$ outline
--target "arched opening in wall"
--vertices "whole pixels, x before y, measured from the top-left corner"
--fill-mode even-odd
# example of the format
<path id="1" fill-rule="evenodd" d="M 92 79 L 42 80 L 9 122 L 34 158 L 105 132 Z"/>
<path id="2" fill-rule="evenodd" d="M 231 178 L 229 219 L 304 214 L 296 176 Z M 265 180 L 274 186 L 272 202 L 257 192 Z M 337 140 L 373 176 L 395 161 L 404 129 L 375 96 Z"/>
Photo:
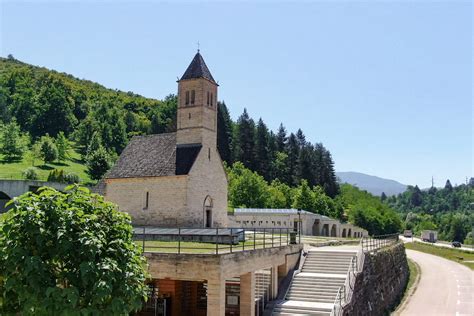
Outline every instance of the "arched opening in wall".
<path id="1" fill-rule="evenodd" d="M 312 235 L 317 236 L 321 234 L 320 228 L 321 224 L 320 226 L 320 220 L 318 219 L 316 219 L 313 224 L 312 229 Z"/>
<path id="2" fill-rule="evenodd" d="M 336 224 L 333 224 L 331 230 L 331 237 L 337 237 L 337 229 Z"/>
<path id="3" fill-rule="evenodd" d="M 213 227 L 212 226 L 212 214 L 213 202 L 212 198 L 208 195 L 204 200 L 203 205 L 203 211 L 204 223 L 204 227 L 209 228 Z"/>
<path id="4" fill-rule="evenodd" d="M 3 213 L 7 211 L 11 207 L 5 207 L 5 204 L 11 200 L 11 198 L 5 193 L 1 191 L 0 192 L 0 213 Z"/>
<path id="5" fill-rule="evenodd" d="M 329 224 L 324 224 L 322 230 L 321 235 L 324 236 L 329 236 Z"/>
<path id="6" fill-rule="evenodd" d="M 342 237 L 346 237 L 346 229 L 345 227 L 342 231 Z"/>
<path id="7" fill-rule="evenodd" d="M 349 228 L 348 232 L 348 236 L 346 237 L 352 237 L 351 234 L 351 229 Z"/>

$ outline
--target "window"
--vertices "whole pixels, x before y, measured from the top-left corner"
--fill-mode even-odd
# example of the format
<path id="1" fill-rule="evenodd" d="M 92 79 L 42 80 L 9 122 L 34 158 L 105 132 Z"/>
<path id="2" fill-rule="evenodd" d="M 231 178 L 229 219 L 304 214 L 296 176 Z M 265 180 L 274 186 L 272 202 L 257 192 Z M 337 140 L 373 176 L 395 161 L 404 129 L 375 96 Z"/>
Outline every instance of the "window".
<path id="1" fill-rule="evenodd" d="M 149 203 L 149 192 L 147 191 L 145 195 L 145 204 L 144 209 L 148 209 Z"/>
<path id="2" fill-rule="evenodd" d="M 208 150 L 208 158 L 210 162 L 211 156 L 211 151 L 209 147 Z"/>
<path id="3" fill-rule="evenodd" d="M 210 105 L 210 93 L 208 90 L 207 95 L 207 105 Z"/>
<path id="4" fill-rule="evenodd" d="M 211 92 L 211 97 L 210 104 L 212 108 L 213 105 L 213 95 Z"/>
<path id="5" fill-rule="evenodd" d="M 185 105 L 188 105 L 189 103 L 189 98 L 190 100 L 189 95 L 189 91 L 186 91 Z"/>
<path id="6" fill-rule="evenodd" d="M 195 90 L 192 90 L 191 93 L 191 104 L 194 104 L 195 102 Z"/>

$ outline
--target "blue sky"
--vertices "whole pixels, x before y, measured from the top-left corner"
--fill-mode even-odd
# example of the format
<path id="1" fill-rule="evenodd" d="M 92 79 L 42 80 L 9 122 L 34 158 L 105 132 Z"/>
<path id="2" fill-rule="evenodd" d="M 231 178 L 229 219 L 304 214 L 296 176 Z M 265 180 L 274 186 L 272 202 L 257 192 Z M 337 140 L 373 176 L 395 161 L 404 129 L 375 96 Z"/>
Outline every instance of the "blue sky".
<path id="1" fill-rule="evenodd" d="M 299 1 L 271 3 L 267 1 L 247 2 L 228 1 L 120 2 L 67 1 L 29 2 L 0 0 L 0 55 L 13 54 L 17 59 L 98 82 L 108 87 L 138 93 L 147 97 L 160 98 L 177 91 L 176 77 L 181 76 L 196 51 L 196 42 L 200 41 L 201 51 L 214 77 L 220 82 L 219 99 L 225 100 L 235 120 L 246 107 L 253 119 L 262 117 L 271 129 L 276 129 L 282 121 L 290 132 L 301 128 L 311 142 L 322 142 L 332 152 L 337 171 L 357 171 L 427 187 L 434 175 L 435 185 L 442 186 L 447 178 L 458 184 L 473 175 L 472 48 L 472 5 L 470 1 L 359 1 Z"/>

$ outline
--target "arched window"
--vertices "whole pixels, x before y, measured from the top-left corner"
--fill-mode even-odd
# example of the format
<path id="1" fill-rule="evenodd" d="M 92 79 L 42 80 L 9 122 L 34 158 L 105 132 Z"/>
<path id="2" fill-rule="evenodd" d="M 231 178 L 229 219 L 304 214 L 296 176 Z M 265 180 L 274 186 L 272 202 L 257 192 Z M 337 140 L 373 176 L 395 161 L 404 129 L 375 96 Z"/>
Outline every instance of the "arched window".
<path id="1" fill-rule="evenodd" d="M 208 90 L 207 95 L 207 105 L 210 105 L 210 93 Z"/>
<path id="2" fill-rule="evenodd" d="M 188 105 L 190 100 L 190 95 L 189 91 L 186 91 L 185 104 L 186 105 Z"/>
<path id="3" fill-rule="evenodd" d="M 212 214 L 213 203 L 212 199 L 208 194 L 205 199 L 203 204 L 204 218 L 204 227 L 209 228 L 211 228 L 213 223 Z"/>
<path id="4" fill-rule="evenodd" d="M 212 108 L 213 105 L 213 93 L 211 93 L 211 97 L 210 104 Z"/>
<path id="5" fill-rule="evenodd" d="M 195 102 L 195 90 L 192 90 L 191 93 L 191 104 L 194 104 Z"/>

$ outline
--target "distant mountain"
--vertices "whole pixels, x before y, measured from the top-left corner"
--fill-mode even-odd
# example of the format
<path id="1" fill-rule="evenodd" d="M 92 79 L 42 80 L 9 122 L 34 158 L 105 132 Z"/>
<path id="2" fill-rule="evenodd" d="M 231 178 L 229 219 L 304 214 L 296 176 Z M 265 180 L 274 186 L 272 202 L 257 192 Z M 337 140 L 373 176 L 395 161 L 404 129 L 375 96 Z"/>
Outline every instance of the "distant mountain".
<path id="1" fill-rule="evenodd" d="M 405 191 L 407 186 L 398 182 L 394 180 L 386 179 L 374 176 L 356 172 L 336 172 L 336 175 L 341 183 L 348 183 L 354 185 L 363 190 L 370 192 L 371 194 L 380 196 L 384 191 L 387 196 L 396 195 Z"/>

